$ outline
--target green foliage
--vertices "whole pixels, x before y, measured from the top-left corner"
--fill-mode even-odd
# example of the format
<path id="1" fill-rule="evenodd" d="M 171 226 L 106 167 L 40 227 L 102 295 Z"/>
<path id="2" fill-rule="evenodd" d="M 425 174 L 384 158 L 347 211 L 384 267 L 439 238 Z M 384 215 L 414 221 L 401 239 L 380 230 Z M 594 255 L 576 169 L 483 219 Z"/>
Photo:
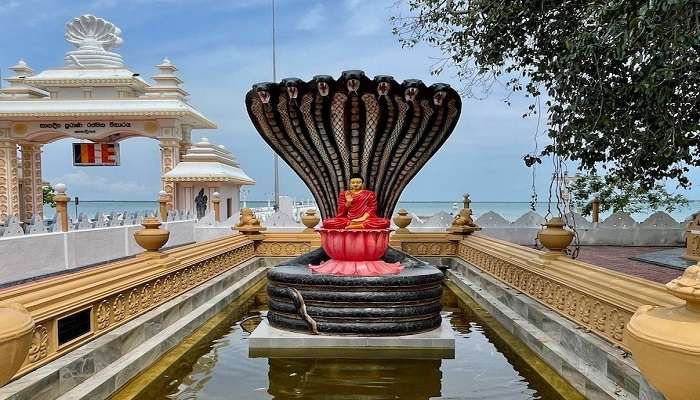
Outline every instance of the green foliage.
<path id="1" fill-rule="evenodd" d="M 537 114 L 539 102 L 535 99 L 542 95 L 548 118 L 548 135 L 554 141 L 535 157 L 556 154 L 577 162 L 582 170 L 594 171 L 601 166 L 612 181 L 638 182 L 642 188 L 653 189 L 657 181 L 668 178 L 675 180 L 683 187 L 691 186 L 686 174 L 690 166 L 700 166 L 700 3 L 696 0 L 537 0 L 509 1 L 479 0 L 407 0 L 409 14 L 393 17 L 394 32 L 405 47 L 426 42 L 440 49 L 447 57 L 434 67 L 437 74 L 450 63 L 456 66 L 468 94 L 487 93 L 493 85 L 499 83 L 516 92 L 522 92 L 533 101 L 525 115 Z"/>
<path id="2" fill-rule="evenodd" d="M 590 174 L 578 177 L 569 188 L 573 198 L 573 206 L 584 216 L 591 215 L 592 210 L 591 199 L 596 193 L 599 200 L 601 213 L 609 210 L 613 212 L 622 211 L 633 213 L 652 210 L 664 210 L 671 213 L 675 209 L 688 205 L 688 200 L 682 195 L 668 193 L 662 185 L 656 184 L 648 189 L 634 183 L 605 179 L 597 175 Z"/>
<path id="3" fill-rule="evenodd" d="M 52 208 L 56 208 L 56 204 L 54 200 L 55 192 L 53 187 L 49 185 L 45 185 L 47 186 L 43 186 L 43 204 L 49 204 Z"/>

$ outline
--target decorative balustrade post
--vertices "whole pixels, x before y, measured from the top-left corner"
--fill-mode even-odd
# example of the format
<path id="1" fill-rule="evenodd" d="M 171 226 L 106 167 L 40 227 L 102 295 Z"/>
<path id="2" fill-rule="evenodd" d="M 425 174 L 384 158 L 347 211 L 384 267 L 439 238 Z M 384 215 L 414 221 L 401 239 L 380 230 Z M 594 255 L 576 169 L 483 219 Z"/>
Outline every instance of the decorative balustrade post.
<path id="1" fill-rule="evenodd" d="M 396 224 L 398 228 L 395 233 L 398 234 L 407 234 L 411 232 L 407 228 L 412 221 L 412 216 L 404 209 L 400 209 L 397 214 L 393 219 L 394 223 Z"/>
<path id="2" fill-rule="evenodd" d="M 566 225 L 561 217 L 553 217 L 545 224 L 544 228 L 539 231 L 537 235 L 538 240 L 544 247 L 548 249 L 546 256 L 551 257 L 562 255 L 564 250 L 569 246 L 573 239 L 574 233 L 564 228 Z"/>
<path id="3" fill-rule="evenodd" d="M 56 204 L 56 208 L 58 216 L 57 223 L 60 223 L 60 228 L 62 232 L 68 232 L 69 228 L 68 221 L 68 215 L 67 204 L 70 200 L 70 197 L 65 194 L 66 190 L 66 185 L 62 183 L 59 183 L 54 186 L 56 193 L 53 198 Z"/>
<path id="4" fill-rule="evenodd" d="M 447 229 L 449 233 L 450 232 L 456 234 L 467 235 L 481 229 L 474 222 L 472 216 L 472 210 L 470 209 L 470 205 L 471 201 L 468 194 L 463 194 L 463 208 L 459 212 L 453 219 L 451 227 Z"/>
<path id="5" fill-rule="evenodd" d="M 167 205 L 169 200 L 169 196 L 168 193 L 163 190 L 162 189 L 159 193 L 159 205 L 160 217 L 162 222 L 166 222 L 168 217 L 168 209 Z"/>
<path id="6" fill-rule="evenodd" d="M 700 213 L 695 213 L 693 216 L 693 220 L 688 224 L 686 232 L 686 253 L 682 257 L 685 259 L 695 261 L 700 261 Z"/>
<path id="7" fill-rule="evenodd" d="M 248 236 L 253 240 L 262 239 L 261 232 L 267 229 L 262 226 L 260 222 L 250 208 L 243 208 L 240 212 L 240 216 L 239 221 L 232 229 L 236 230 Z"/>
<path id="8" fill-rule="evenodd" d="M 321 219 L 316 213 L 316 209 L 310 208 L 305 211 L 301 218 L 301 222 L 307 227 L 303 231 L 303 233 L 314 233 L 314 227 L 319 223 Z"/>
<path id="9" fill-rule="evenodd" d="M 139 230 L 134 233 L 134 238 L 138 245 L 145 249 L 147 253 L 158 253 L 160 249 L 166 244 L 169 238 L 169 231 L 161 228 L 160 229 L 161 223 L 156 217 L 147 217 L 143 220 L 142 225 L 144 228 Z"/>
<path id="10" fill-rule="evenodd" d="M 217 191 L 212 194 L 212 200 L 211 198 L 214 213 L 215 221 L 216 223 L 220 222 L 220 195 Z"/>
<path id="11" fill-rule="evenodd" d="M 599 194 L 594 194 L 594 196 L 591 203 L 592 209 L 592 222 L 595 223 L 599 223 L 600 205 L 600 201 L 598 195 Z"/>

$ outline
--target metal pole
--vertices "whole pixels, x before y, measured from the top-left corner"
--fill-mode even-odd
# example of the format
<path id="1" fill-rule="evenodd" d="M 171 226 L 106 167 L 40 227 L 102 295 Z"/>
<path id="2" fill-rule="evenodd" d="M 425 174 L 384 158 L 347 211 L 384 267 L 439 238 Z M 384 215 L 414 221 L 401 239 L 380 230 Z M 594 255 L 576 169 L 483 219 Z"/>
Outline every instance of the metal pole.
<path id="1" fill-rule="evenodd" d="M 272 52 L 273 82 L 277 83 L 276 82 L 276 37 L 275 4 L 275 0 L 272 0 Z M 274 186 L 275 200 L 274 211 L 279 209 L 280 194 L 279 193 L 279 159 L 278 155 L 274 152 Z"/>

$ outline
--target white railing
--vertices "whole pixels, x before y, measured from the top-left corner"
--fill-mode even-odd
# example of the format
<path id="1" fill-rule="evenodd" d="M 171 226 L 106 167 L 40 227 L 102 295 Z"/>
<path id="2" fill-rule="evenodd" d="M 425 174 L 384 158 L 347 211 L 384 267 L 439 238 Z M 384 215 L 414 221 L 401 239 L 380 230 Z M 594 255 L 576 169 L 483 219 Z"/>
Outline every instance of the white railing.
<path id="1" fill-rule="evenodd" d="M 134 255 L 145 251 L 134 241 L 133 233 L 143 227 L 135 224 L 124 225 L 76 230 L 65 232 L 39 233 L 0 238 L 0 285 L 53 274 L 68 270 L 84 267 Z M 196 219 L 165 222 L 162 227 L 171 233 L 165 247 L 173 247 L 194 242 L 194 227 Z"/>

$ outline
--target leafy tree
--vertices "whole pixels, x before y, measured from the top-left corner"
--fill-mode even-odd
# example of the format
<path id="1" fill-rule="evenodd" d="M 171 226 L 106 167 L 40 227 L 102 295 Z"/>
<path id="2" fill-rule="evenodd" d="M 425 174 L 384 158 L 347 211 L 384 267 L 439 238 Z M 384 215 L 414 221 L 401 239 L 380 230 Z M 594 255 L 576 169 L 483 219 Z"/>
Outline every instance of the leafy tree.
<path id="1" fill-rule="evenodd" d="M 48 204 L 53 208 L 57 207 L 54 199 L 55 193 L 54 188 L 50 185 L 46 185 L 42 187 L 43 193 L 43 204 Z"/>
<path id="2" fill-rule="evenodd" d="M 405 47 L 426 42 L 440 49 L 446 57 L 434 67 L 437 74 L 450 64 L 455 66 L 468 94 L 488 93 L 495 83 L 533 99 L 525 115 L 536 114 L 543 105 L 548 118 L 547 134 L 553 141 L 541 152 L 524 157 L 533 166 L 533 159 L 554 154 L 576 161 L 582 170 L 593 171 L 604 168 L 611 184 L 622 182 L 638 182 L 641 189 L 654 189 L 659 180 L 670 178 L 683 187 L 691 186 L 686 174 L 690 166 L 700 166 L 700 3 L 696 0 L 535 0 L 507 1 L 481 0 L 406 0 L 408 13 L 393 18 L 394 32 Z"/>
<path id="3" fill-rule="evenodd" d="M 688 200 L 682 195 L 668 193 L 662 185 L 656 184 L 649 190 L 636 183 L 606 180 L 596 174 L 589 174 L 578 177 L 572 184 L 569 189 L 573 198 L 573 206 L 585 216 L 592 214 L 592 196 L 597 195 L 600 205 L 600 211 L 605 212 L 609 210 L 613 212 L 622 211 L 633 213 L 651 210 L 663 210 L 670 212 L 680 207 L 688 206 Z"/>

